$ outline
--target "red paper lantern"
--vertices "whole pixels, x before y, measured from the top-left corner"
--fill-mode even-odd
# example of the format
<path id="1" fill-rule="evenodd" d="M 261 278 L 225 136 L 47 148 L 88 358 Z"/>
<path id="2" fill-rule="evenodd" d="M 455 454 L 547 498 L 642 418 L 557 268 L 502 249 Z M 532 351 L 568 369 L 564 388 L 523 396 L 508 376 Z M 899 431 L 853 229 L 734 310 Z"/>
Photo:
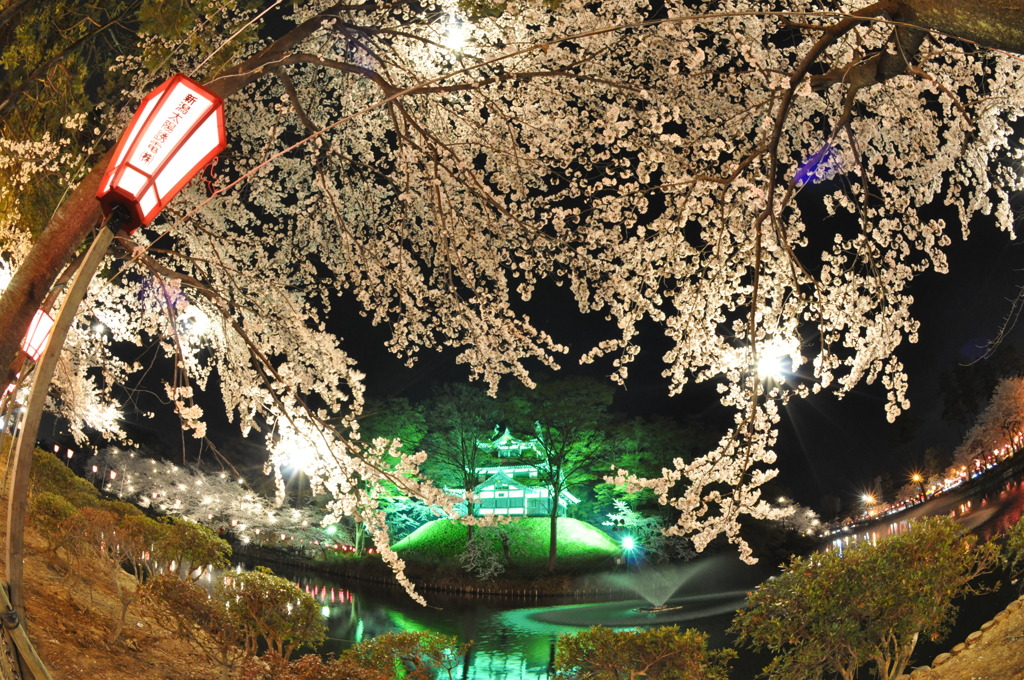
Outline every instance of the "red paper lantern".
<path id="1" fill-rule="evenodd" d="M 149 224 L 195 174 L 226 147 L 222 100 L 188 77 L 177 73 L 144 98 L 130 124 L 121 137 L 111 162 L 102 178 L 97 196 L 108 215 L 116 204 L 121 204 L 130 211 L 130 222 L 125 228 L 130 232 L 139 226 Z"/>
<path id="2" fill-rule="evenodd" d="M 41 310 L 37 310 L 21 346 L 22 350 L 28 357 L 34 361 L 38 361 L 47 342 L 54 325 L 54 319 Z"/>

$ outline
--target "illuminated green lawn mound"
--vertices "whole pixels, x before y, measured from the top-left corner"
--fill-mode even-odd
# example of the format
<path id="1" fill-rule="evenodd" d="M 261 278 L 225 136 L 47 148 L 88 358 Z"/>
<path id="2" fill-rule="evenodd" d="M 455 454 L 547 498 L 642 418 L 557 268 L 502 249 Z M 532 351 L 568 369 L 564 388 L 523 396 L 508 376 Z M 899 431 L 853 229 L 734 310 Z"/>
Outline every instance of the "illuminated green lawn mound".
<path id="1" fill-rule="evenodd" d="M 498 555 L 505 555 L 505 543 L 502 539 L 502 531 L 507 541 L 511 566 L 531 568 L 545 564 L 548 556 L 550 533 L 550 519 L 545 517 L 528 517 L 493 527 L 476 527 L 478 540 L 486 540 Z M 426 562 L 441 564 L 456 562 L 465 549 L 467 528 L 459 523 L 446 519 L 429 522 L 393 546 L 402 558 L 411 562 Z M 564 567 L 582 566 L 613 559 L 622 553 L 622 548 L 606 534 L 589 523 L 569 518 L 558 518 L 558 563 Z"/>

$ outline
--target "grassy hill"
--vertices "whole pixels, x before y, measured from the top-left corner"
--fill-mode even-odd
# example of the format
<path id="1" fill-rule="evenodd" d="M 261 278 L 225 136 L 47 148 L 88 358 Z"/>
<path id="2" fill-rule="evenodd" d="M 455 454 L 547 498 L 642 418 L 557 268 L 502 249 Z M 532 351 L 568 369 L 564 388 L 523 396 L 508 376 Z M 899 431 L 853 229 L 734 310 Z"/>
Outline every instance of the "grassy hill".
<path id="1" fill-rule="evenodd" d="M 480 527 L 476 529 L 479 540 L 488 541 L 499 556 L 504 553 L 502 533 L 507 537 L 512 569 L 533 570 L 546 565 L 550 536 L 550 519 L 545 517 L 529 517 L 492 527 Z M 450 519 L 430 521 L 393 546 L 402 558 L 411 563 L 454 564 L 465 549 L 468 528 Z M 621 554 L 621 547 L 604 532 L 585 522 L 568 518 L 558 518 L 558 561 L 560 567 L 569 569 L 591 566 L 609 561 Z"/>

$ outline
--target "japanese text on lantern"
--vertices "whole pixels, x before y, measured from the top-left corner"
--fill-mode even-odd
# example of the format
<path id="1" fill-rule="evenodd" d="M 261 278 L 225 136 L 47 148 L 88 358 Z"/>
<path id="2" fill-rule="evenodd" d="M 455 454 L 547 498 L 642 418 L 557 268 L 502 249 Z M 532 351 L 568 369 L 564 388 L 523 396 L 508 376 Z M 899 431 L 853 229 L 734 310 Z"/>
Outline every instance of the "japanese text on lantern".
<path id="1" fill-rule="evenodd" d="M 196 96 L 190 93 L 184 96 L 182 102 L 173 110 L 168 118 L 158 127 L 156 132 L 146 145 L 148 151 L 141 154 L 141 161 L 148 163 L 152 162 L 154 156 L 159 154 L 162 146 L 181 121 L 182 117 L 186 115 L 197 100 Z"/>

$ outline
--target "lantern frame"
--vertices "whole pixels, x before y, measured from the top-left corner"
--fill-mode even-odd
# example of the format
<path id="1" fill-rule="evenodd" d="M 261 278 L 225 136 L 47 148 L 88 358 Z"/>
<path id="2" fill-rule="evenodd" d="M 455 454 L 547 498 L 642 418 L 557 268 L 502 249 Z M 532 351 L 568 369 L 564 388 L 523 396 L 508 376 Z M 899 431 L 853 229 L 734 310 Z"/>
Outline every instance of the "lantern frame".
<path id="1" fill-rule="evenodd" d="M 129 214 L 128 223 L 123 227 L 130 232 L 142 225 L 148 225 L 192 178 L 226 147 L 223 100 L 180 72 L 165 81 L 142 100 L 129 125 L 122 134 L 109 165 L 101 180 L 97 196 L 105 214 L 109 215 L 117 205 L 125 206 Z"/>

